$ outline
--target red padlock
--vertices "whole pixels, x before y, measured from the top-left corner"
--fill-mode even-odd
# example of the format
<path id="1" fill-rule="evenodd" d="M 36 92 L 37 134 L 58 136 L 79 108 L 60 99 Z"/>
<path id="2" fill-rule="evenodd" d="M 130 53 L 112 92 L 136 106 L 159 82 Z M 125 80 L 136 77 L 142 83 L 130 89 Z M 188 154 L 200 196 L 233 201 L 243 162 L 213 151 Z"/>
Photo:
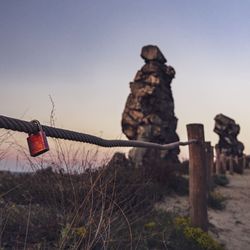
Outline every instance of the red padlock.
<path id="1" fill-rule="evenodd" d="M 29 134 L 29 136 L 27 139 L 28 144 L 30 153 L 31 156 L 34 157 L 44 153 L 48 151 L 49 149 L 49 147 L 45 132 L 42 130 L 42 126 L 40 125 L 39 121 L 35 120 L 31 121 L 36 124 L 38 128 L 38 131 L 35 133 Z"/>

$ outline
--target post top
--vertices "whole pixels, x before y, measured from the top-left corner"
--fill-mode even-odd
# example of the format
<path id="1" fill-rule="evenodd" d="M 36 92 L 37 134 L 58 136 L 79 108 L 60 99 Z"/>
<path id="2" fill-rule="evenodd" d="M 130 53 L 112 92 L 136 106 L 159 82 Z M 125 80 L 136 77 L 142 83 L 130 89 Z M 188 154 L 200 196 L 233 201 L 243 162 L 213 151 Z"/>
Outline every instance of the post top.
<path id="1" fill-rule="evenodd" d="M 204 127 L 204 125 L 200 123 L 191 123 L 186 125 L 187 129 L 189 127 Z"/>

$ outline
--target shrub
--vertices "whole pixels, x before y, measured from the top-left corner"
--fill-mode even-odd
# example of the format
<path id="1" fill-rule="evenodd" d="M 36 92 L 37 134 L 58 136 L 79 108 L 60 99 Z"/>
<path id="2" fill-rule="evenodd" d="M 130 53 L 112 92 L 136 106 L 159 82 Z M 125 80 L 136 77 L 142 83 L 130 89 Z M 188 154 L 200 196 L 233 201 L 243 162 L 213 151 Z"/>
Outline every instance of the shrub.
<path id="1" fill-rule="evenodd" d="M 42 248 L 56 249 L 60 248 L 65 249 L 73 246 L 77 249 L 101 249 L 113 244 L 116 249 L 120 247 L 126 246 L 130 247 L 134 232 L 133 227 L 146 216 L 151 213 L 154 203 L 162 197 L 167 190 L 155 183 L 143 179 L 139 170 L 135 170 L 132 166 L 123 167 L 122 164 L 118 166 L 105 166 L 96 170 L 87 170 L 83 173 L 68 173 L 63 171 L 55 172 L 51 167 L 39 170 L 33 173 L 19 174 L 13 174 L 9 172 L 0 172 L 0 179 L 1 183 L 0 187 L 1 203 L 0 212 L 3 217 L 8 219 L 4 220 L 0 226 L 2 231 L 0 244 L 3 246 L 15 246 L 19 248 L 40 246 Z"/>
<path id="2" fill-rule="evenodd" d="M 216 241 L 207 233 L 203 231 L 199 228 L 191 227 L 190 225 L 190 221 L 188 218 L 178 217 L 175 220 L 175 224 L 177 232 L 181 235 L 181 238 L 183 238 L 190 242 L 194 243 L 198 248 L 198 249 L 207 250 L 222 250 L 224 249 L 222 245 L 221 245 Z M 194 249 L 192 245 L 191 247 L 185 249 Z"/>
<path id="3" fill-rule="evenodd" d="M 1 230 L 0 246 L 6 248 L 10 247 L 33 249 L 112 249 L 168 249 L 175 250 L 186 249 L 201 250 L 195 241 L 187 238 L 183 231 L 177 228 L 171 215 L 166 213 L 153 211 L 154 203 L 173 190 L 186 193 L 188 186 L 187 180 L 177 176 L 168 181 L 159 183 L 143 176 L 140 169 L 136 169 L 128 162 L 124 156 L 120 155 L 117 159 L 110 164 L 94 170 L 88 169 L 80 173 L 74 173 L 60 170 L 56 171 L 50 167 L 26 174 L 14 174 L 7 172 L 0 172 L 0 213 L 2 218 L 0 226 Z"/>
<path id="4" fill-rule="evenodd" d="M 214 175 L 213 179 L 213 183 L 216 185 L 223 186 L 225 186 L 229 184 L 229 181 L 226 175 Z"/>
<path id="5" fill-rule="evenodd" d="M 218 192 L 212 191 L 214 192 L 210 192 L 208 196 L 208 206 L 209 206 L 214 209 L 221 210 L 225 208 L 225 200 L 227 199 Z"/>

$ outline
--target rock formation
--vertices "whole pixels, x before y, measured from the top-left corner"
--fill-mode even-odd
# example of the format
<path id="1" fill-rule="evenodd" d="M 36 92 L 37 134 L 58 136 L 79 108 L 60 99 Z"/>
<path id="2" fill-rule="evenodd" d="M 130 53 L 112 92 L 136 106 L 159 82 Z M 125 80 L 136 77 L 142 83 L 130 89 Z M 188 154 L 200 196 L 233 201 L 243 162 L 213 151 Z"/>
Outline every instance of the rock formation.
<path id="1" fill-rule="evenodd" d="M 145 62 L 145 64 L 137 73 L 133 82 L 130 83 L 131 92 L 128 97 L 124 111 L 122 115 L 122 130 L 128 139 L 154 142 L 164 144 L 180 140 L 176 132 L 177 122 L 174 111 L 174 101 L 171 89 L 171 81 L 175 76 L 175 72 L 174 68 L 165 64 L 167 61 L 163 54 L 157 46 L 149 45 L 142 48 L 141 55 Z M 134 162 L 137 167 L 155 164 L 157 159 L 158 164 L 166 166 L 169 163 L 178 163 L 179 148 L 167 152 L 163 151 L 148 149 L 134 148 L 129 153 L 130 159 Z"/>
<path id="2" fill-rule="evenodd" d="M 232 119 L 222 114 L 219 114 L 214 118 L 215 122 L 214 132 L 218 134 L 219 136 L 219 141 L 217 145 L 216 146 L 220 151 L 220 152 L 225 154 L 228 156 L 237 156 L 241 157 L 243 156 L 244 146 L 242 142 L 238 141 L 237 137 L 240 131 L 240 126 Z"/>

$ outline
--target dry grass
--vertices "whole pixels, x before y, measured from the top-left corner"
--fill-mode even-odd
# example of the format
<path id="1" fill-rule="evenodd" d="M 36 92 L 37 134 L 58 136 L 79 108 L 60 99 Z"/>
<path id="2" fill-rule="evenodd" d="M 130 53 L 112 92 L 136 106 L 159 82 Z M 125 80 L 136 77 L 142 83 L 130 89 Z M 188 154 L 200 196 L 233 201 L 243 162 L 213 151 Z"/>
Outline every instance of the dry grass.
<path id="1" fill-rule="evenodd" d="M 85 152 L 83 148 L 57 140 L 53 140 L 55 150 L 50 152 L 46 157 L 30 158 L 25 148 L 19 145 L 15 145 L 21 155 L 33 172 L 14 174 L 10 172 L 0 172 L 0 246 L 6 249 L 114 249 L 142 249 L 146 236 L 141 232 L 145 219 L 151 216 L 154 203 L 163 197 L 171 184 L 166 185 L 160 184 L 142 176 L 141 170 L 133 167 L 124 154 L 118 153 L 108 165 L 108 156 L 100 163 L 98 150 Z"/>
<path id="2" fill-rule="evenodd" d="M 145 177 L 140 169 L 135 169 L 133 165 L 125 158 L 124 154 L 117 154 L 110 163 L 110 155 L 102 156 L 103 161 L 100 161 L 100 154 L 99 149 L 95 147 L 91 151 L 87 151 L 79 144 L 71 144 L 58 140 L 51 140 L 50 143 L 54 143 L 54 150 L 47 152 L 46 157 L 31 158 L 28 154 L 26 148 L 18 144 L 14 138 L 10 143 L 11 134 L 4 134 L 1 138 L 0 147 L 7 144 L 0 153 L 0 163 L 6 156 L 9 147 L 15 146 L 20 158 L 28 165 L 32 172 L 15 174 L 4 171 L 0 173 L 0 247 L 4 249 L 84 249 L 88 250 L 107 249 L 167 249 L 178 250 L 183 244 L 175 244 L 176 239 L 173 235 L 174 228 L 168 215 L 160 216 L 152 212 L 154 204 L 172 189 L 180 189 L 180 192 L 186 192 L 186 182 L 183 186 L 180 178 L 173 178 L 172 171 L 176 166 L 168 166 L 171 171 L 171 178 L 162 181 L 162 174 L 159 183 L 157 174 L 153 179 L 149 176 Z M 51 125 L 54 125 L 54 106 L 51 115 Z M 152 220 L 157 221 L 157 227 L 151 228 L 152 224 Z"/>
<path id="3" fill-rule="evenodd" d="M 156 187 L 148 181 L 143 180 L 139 171 L 134 171 L 134 169 L 124 157 L 122 166 L 119 162 L 114 162 L 107 165 L 107 158 L 101 165 L 98 159 L 98 151 L 86 152 L 79 148 L 75 150 L 71 144 L 66 144 L 54 139 L 55 151 L 49 154 L 49 158 L 30 158 L 25 148 L 16 143 L 16 147 L 33 172 L 14 174 L 6 171 L 0 172 L 0 233 L 0 245 L 5 249 L 95 249 L 119 249 L 121 245 L 129 249 L 134 249 L 133 225 L 151 211 L 154 201 L 158 197 L 152 190 Z"/>

